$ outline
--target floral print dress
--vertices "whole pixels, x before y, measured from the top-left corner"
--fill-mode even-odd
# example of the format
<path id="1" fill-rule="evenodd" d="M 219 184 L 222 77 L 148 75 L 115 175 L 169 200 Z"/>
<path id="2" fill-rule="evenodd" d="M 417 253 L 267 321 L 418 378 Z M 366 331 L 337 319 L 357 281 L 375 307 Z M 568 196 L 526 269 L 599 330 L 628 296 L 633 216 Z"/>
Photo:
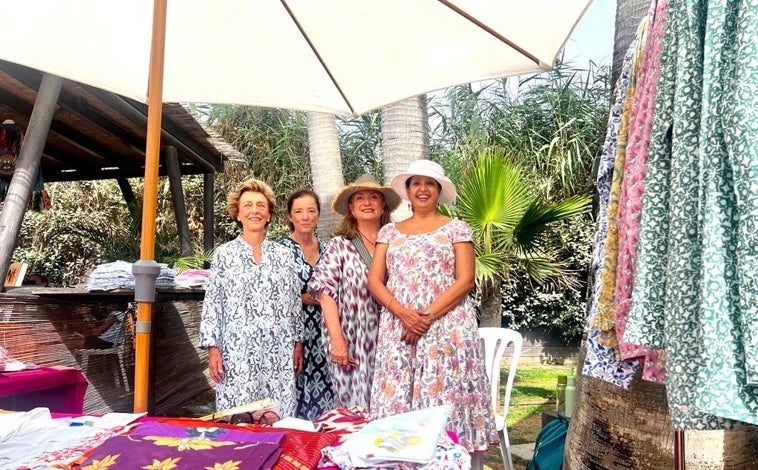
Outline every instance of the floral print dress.
<path id="1" fill-rule="evenodd" d="M 215 346 L 219 348 L 223 363 L 222 381 L 216 387 L 216 409 L 220 410 L 242 405 L 260 399 L 271 398 L 277 401 L 279 414 L 284 417 L 294 416 L 296 402 L 293 360 L 294 343 L 302 339 L 300 283 L 296 275 L 291 251 L 280 244 L 266 239 L 261 245 L 261 263 L 255 263 L 252 247 L 240 237 L 216 248 L 212 262 L 209 283 L 205 296 L 199 334 L 199 346 L 204 348 Z"/>
<path id="2" fill-rule="evenodd" d="M 322 339 L 323 316 L 320 306 L 316 305 L 302 304 L 302 313 L 304 321 L 303 346 L 303 372 L 297 377 L 296 384 L 298 397 L 297 404 L 296 417 L 313 421 L 326 411 L 333 409 L 334 399 L 331 376 L 328 365 L 329 361 L 324 349 Z M 280 242 L 292 251 L 294 257 L 296 272 L 301 284 L 301 293 L 307 293 L 308 284 L 314 269 L 309 263 L 299 244 L 288 235 Z M 326 244 L 319 239 L 318 260 L 324 252 Z"/>
<path id="3" fill-rule="evenodd" d="M 347 344 L 349 357 L 358 363 L 357 367 L 329 364 L 335 395 L 335 407 L 347 408 L 353 406 L 369 407 L 370 396 L 373 377 L 379 317 L 379 307 L 368 291 L 367 281 L 368 267 L 351 241 L 339 235 L 330 240 L 325 251 L 316 267 L 309 283 L 310 293 L 317 298 L 322 294 L 327 294 L 337 302 L 343 336 Z M 324 325 L 322 329 L 324 348 L 328 355 L 330 349 L 329 337 Z"/>
<path id="4" fill-rule="evenodd" d="M 433 323 L 414 348 L 400 339 L 402 328 L 401 320 L 384 310 L 380 321 L 376 369 L 372 391 L 370 412 L 372 419 L 439 405 L 453 405 L 447 427 L 458 434 L 461 445 L 469 451 L 487 451 L 489 444 L 498 441 L 491 405 L 490 388 L 474 308 L 467 297 L 460 304 Z M 394 224 L 388 224 L 379 232 L 378 243 L 388 243 L 386 259 L 388 276 L 387 287 L 399 303 L 409 308 L 420 309 L 426 307 L 452 285 L 455 279 L 455 264 L 454 243 L 472 242 L 472 231 L 464 221 L 453 220 L 433 232 L 410 235 L 401 233 Z"/>

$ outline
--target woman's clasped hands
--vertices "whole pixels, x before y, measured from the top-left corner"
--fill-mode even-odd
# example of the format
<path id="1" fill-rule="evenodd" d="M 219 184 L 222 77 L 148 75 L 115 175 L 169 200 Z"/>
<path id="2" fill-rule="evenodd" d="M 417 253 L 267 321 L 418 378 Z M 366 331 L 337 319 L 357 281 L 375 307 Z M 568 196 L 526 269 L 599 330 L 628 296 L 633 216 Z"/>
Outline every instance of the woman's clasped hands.
<path id="1" fill-rule="evenodd" d="M 417 344 L 418 340 L 428 331 L 432 323 L 432 319 L 427 310 L 415 310 L 402 307 L 402 312 L 399 316 L 403 324 L 403 330 L 401 334 L 401 340 L 413 345 Z"/>

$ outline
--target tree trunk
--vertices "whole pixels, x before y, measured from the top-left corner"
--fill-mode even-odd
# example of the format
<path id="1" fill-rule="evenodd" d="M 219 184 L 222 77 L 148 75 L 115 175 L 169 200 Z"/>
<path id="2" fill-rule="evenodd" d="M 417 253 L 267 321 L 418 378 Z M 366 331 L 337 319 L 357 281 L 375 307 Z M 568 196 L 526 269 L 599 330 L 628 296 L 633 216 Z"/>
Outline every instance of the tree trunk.
<path id="1" fill-rule="evenodd" d="M 404 172 L 412 161 L 429 158 L 429 131 L 427 101 L 425 96 L 417 96 L 385 107 L 382 111 L 382 147 L 384 166 L 384 180 L 387 185 L 393 177 Z M 412 215 L 408 203 L 403 203 L 393 214 L 392 219 L 396 221 L 404 220 Z"/>
<path id="2" fill-rule="evenodd" d="M 336 123 L 334 115 L 314 112 L 307 112 L 311 171 L 313 182 L 313 189 L 319 197 L 321 202 L 321 212 L 317 229 L 319 238 L 326 240 L 337 227 L 341 219 L 340 215 L 331 210 L 331 202 L 340 188 L 344 185 L 344 181 L 339 146 Z"/>
<path id="3" fill-rule="evenodd" d="M 582 469 L 592 470 L 599 469 L 674 469 L 674 433 L 668 409 L 664 385 L 635 378 L 628 390 L 604 381 L 578 374 L 576 392 L 577 402 L 571 419 L 565 450 L 564 468 L 571 470 Z M 758 427 L 740 426 L 729 431 L 685 431 L 685 467 L 689 469 L 739 469 L 758 468 Z M 585 352 L 583 348 L 579 363 L 583 362 Z"/>
<path id="4" fill-rule="evenodd" d="M 650 4 L 650 0 L 617 0 L 617 4 L 615 22 L 615 28 L 611 84 L 612 89 L 620 75 L 625 53 L 635 36 L 637 27 L 642 19 L 647 13 Z"/>
<path id="5" fill-rule="evenodd" d="M 502 327 L 502 283 L 498 280 L 486 280 L 481 282 L 481 305 L 480 309 L 481 313 L 479 327 Z"/>

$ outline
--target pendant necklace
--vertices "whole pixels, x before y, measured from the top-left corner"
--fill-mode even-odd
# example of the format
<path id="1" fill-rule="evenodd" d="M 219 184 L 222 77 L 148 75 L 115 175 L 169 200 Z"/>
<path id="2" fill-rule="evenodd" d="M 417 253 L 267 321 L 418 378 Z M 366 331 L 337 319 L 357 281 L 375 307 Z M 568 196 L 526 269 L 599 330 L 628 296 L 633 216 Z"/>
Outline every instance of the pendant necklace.
<path id="1" fill-rule="evenodd" d="M 371 241 L 364 233 L 359 230 L 358 231 L 359 235 L 360 234 L 364 241 L 365 241 L 371 245 L 371 248 L 374 248 L 376 244 L 376 241 L 372 242 Z"/>

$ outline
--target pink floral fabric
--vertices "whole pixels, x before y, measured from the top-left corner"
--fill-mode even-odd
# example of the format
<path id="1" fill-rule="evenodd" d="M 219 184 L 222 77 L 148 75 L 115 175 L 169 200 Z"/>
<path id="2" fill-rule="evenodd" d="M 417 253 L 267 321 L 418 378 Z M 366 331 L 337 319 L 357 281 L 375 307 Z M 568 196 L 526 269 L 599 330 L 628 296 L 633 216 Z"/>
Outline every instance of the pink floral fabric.
<path id="1" fill-rule="evenodd" d="M 637 254 L 636 246 L 639 236 L 642 199 L 656 94 L 666 12 L 668 0 L 660 0 L 651 4 L 649 31 L 644 54 L 638 75 L 638 89 L 632 111 L 632 117 L 626 153 L 625 169 L 618 209 L 618 253 L 615 292 L 615 326 L 619 341 L 619 353 L 622 360 L 641 358 L 643 366 L 642 379 L 663 383 L 665 375 L 664 355 L 662 350 L 650 348 L 625 342 L 623 337 L 631 304 Z"/>
<path id="2" fill-rule="evenodd" d="M 447 428 L 453 430 L 459 437 L 461 445 L 469 452 L 487 450 L 489 445 L 498 441 L 490 400 L 490 391 L 474 309 L 466 297 L 461 303 L 435 322 L 414 348 L 401 340 L 402 324 L 398 318 L 383 309 L 380 320 L 375 373 L 370 406 L 371 419 L 446 404 L 452 405 Z M 455 263 L 454 244 L 472 242 L 471 228 L 463 221 L 454 220 L 430 233 L 409 235 L 401 233 L 394 224 L 388 224 L 379 232 L 378 243 L 388 243 L 386 259 L 388 276 L 387 287 L 399 303 L 409 308 L 420 309 L 425 308 L 449 288 L 455 280 Z"/>

